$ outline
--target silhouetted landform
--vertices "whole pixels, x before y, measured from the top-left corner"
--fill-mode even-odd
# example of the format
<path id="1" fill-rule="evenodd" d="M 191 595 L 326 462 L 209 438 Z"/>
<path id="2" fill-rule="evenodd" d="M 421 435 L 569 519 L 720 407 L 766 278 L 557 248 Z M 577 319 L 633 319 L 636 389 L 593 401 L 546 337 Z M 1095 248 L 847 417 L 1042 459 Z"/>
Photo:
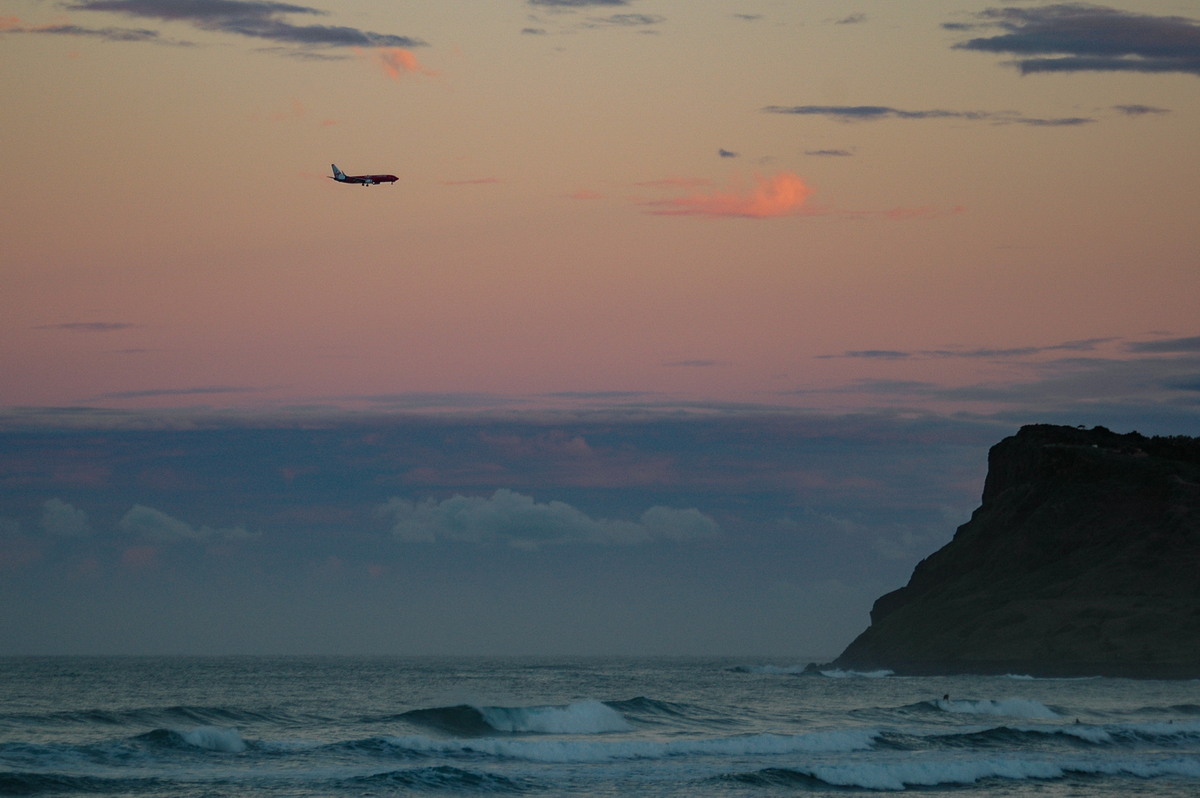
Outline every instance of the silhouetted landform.
<path id="1" fill-rule="evenodd" d="M 1008 673 L 1042 676 L 1118 676 L 1144 678 L 1200 678 L 1200 437 L 1154 437 L 1049 425 L 1032 425 L 991 447 L 981 505 L 945 547 L 918 563 L 907 586 L 880 597 L 873 606 L 870 625 L 831 665 L 856 670 L 890 669 L 899 674 Z"/>

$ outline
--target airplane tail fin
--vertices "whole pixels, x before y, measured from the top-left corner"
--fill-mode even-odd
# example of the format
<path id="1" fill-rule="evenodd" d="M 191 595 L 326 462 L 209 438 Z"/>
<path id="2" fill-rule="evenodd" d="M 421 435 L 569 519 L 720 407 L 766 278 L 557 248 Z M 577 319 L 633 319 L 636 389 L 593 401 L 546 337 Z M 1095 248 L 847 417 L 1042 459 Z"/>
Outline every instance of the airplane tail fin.
<path id="1" fill-rule="evenodd" d="M 333 173 L 333 178 L 336 180 L 342 180 L 345 178 L 345 174 L 335 165 L 337 164 L 331 164 L 332 169 Z"/>

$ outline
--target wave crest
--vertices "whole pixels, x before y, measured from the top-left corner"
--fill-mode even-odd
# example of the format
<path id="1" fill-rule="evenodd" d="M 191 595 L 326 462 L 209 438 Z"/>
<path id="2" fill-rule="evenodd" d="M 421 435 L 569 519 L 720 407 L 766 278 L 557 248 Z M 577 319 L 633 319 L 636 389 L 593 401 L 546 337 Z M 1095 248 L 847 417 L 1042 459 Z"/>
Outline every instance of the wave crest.
<path id="1" fill-rule="evenodd" d="M 226 753 L 241 753 L 247 750 L 247 743 L 236 729 L 226 727 L 202 726 L 187 730 L 158 729 L 139 736 L 134 739 L 150 744 L 176 748 L 187 747 Z"/>
<path id="2" fill-rule="evenodd" d="M 1006 698 L 1002 699 L 962 700 L 956 699 L 939 699 L 928 703 L 933 707 L 944 712 L 1014 717 L 1051 719 L 1061 717 L 1057 712 L 1039 701 L 1020 698 Z"/>
<path id="3" fill-rule="evenodd" d="M 563 705 L 538 705 L 526 707 L 479 706 L 465 705 L 414 710 L 400 715 L 401 720 L 456 735 L 483 736 L 495 733 L 587 735 L 631 731 L 632 727 L 620 712 L 601 701 L 589 700 Z"/>
<path id="4" fill-rule="evenodd" d="M 565 706 L 504 707 L 484 707 L 479 710 L 486 722 L 498 731 L 552 734 L 594 734 L 630 731 L 632 727 L 619 712 L 600 701 L 589 700 L 569 704 Z"/>

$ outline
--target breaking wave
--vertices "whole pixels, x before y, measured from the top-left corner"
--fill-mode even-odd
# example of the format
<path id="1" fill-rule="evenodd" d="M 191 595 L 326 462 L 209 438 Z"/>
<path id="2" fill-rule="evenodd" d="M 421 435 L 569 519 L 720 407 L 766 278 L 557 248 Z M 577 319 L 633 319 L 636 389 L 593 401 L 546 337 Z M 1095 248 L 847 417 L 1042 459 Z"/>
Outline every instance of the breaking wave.
<path id="1" fill-rule="evenodd" d="M 186 730 L 159 729 L 140 735 L 133 739 L 153 745 L 175 748 L 192 748 L 225 753 L 241 753 L 247 749 L 247 743 L 236 729 L 220 727 L 204 726 Z"/>
<path id="2" fill-rule="evenodd" d="M 1059 713 L 1039 701 L 1020 698 L 970 700 L 948 699 L 943 698 L 932 701 L 923 702 L 918 706 L 929 707 L 938 711 L 961 714 L 971 714 L 1025 718 L 1053 719 L 1061 717 Z"/>
<path id="3" fill-rule="evenodd" d="M 208 660 L 155 661 L 155 668 L 175 668 L 175 682 L 147 684 L 146 663 L 104 658 L 92 665 L 95 686 L 63 691 L 40 662 L 0 659 L 0 674 L 30 672 L 0 719 L 0 795 L 70 796 L 107 795 L 209 798 L 217 794 L 339 798 L 367 795 L 651 795 L 657 798 L 764 794 L 868 795 L 889 792 L 1073 795 L 1200 795 L 1200 707 L 1193 684 L 1104 679 L 1063 685 L 997 677 L 887 677 L 887 672 L 833 671 L 796 678 L 805 669 L 766 665 L 732 669 L 737 660 L 572 661 L 374 660 L 319 661 L 320 668 L 296 668 L 293 661 L 221 660 L 227 679 L 212 679 Z M 462 702 L 413 698 L 468 691 L 524 696 L 518 699 Z M 128 681 L 122 692 L 107 692 L 116 673 Z"/>
<path id="4" fill-rule="evenodd" d="M 553 705 L 522 707 L 476 706 L 466 705 L 414 710 L 402 714 L 398 718 L 412 724 L 452 734 L 478 736 L 496 733 L 527 734 L 556 734 L 587 735 L 630 731 L 632 727 L 619 711 L 600 701 L 581 701 L 565 705 Z"/>
<path id="5" fill-rule="evenodd" d="M 806 666 L 802 665 L 786 666 L 764 665 L 743 666 L 739 665 L 727 669 L 731 672 L 738 673 L 756 674 L 777 675 L 800 675 L 806 672 Z"/>

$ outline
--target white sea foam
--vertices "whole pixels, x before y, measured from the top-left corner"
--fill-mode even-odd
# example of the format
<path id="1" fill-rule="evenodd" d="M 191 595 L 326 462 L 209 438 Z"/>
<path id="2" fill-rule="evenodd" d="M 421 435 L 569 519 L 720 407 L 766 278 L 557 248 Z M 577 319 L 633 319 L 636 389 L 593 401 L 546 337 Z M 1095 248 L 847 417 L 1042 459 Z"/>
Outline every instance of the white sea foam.
<path id="1" fill-rule="evenodd" d="M 807 666 L 802 665 L 786 666 L 764 665 L 757 665 L 753 666 L 740 666 L 734 669 L 739 672 L 755 674 L 776 675 L 797 675 L 805 672 Z"/>
<path id="2" fill-rule="evenodd" d="M 506 707 L 476 707 L 486 722 L 497 731 L 557 734 L 593 734 L 630 731 L 632 727 L 620 713 L 600 701 L 591 700 L 572 703 L 565 706 Z"/>
<path id="3" fill-rule="evenodd" d="M 239 753 L 245 751 L 247 746 L 245 741 L 236 729 L 223 727 L 204 726 L 177 733 L 188 744 L 198 748 L 215 751 L 231 753 Z"/>
<path id="4" fill-rule="evenodd" d="M 898 762 L 859 762 L 843 764 L 816 766 L 801 770 L 831 785 L 879 790 L 903 790 L 910 786 L 932 786 L 950 784 L 971 784 L 985 778 L 1000 777 L 1011 779 L 1041 778 L 1046 779 L 1062 777 L 1064 771 L 1057 765 L 1048 762 L 1001 758 L 992 760 L 930 761 L 915 759 Z"/>
<path id="5" fill-rule="evenodd" d="M 390 743 L 399 748 L 425 754 L 458 755 L 482 754 L 506 759 L 567 764 L 576 763 L 597 763 L 624 760 L 645 760 L 684 756 L 773 756 L 803 753 L 836 753 L 868 750 L 873 747 L 876 732 L 871 730 L 838 730 L 797 735 L 756 734 L 717 738 L 672 740 L 625 739 L 615 740 L 500 738 L 485 738 L 465 740 L 441 739 L 420 736 L 387 738 Z"/>
<path id="6" fill-rule="evenodd" d="M 820 671 L 821 675 L 831 678 L 883 678 L 892 676 L 894 672 L 890 670 L 884 669 L 869 671 L 860 671 L 836 669 L 825 670 Z"/>
<path id="7" fill-rule="evenodd" d="M 1059 779 L 1070 773 L 1097 775 L 1126 775 L 1149 779 L 1167 776 L 1200 777 L 1200 762 L 1192 758 L 1182 757 L 1153 761 L 1074 760 L 1054 761 L 1013 757 L 997 758 L 948 761 L 944 760 L 868 761 L 800 768 L 796 771 L 813 776 L 831 785 L 879 790 L 900 791 L 910 787 L 928 787 L 953 784 L 973 784 L 983 779 L 1000 778 L 1015 780 L 1042 779 Z"/>
<path id="8" fill-rule="evenodd" d="M 1148 739 L 1170 737 L 1194 739 L 1200 737 L 1200 721 L 1185 720 L 1178 722 L 1169 722 L 1159 721 L 1140 723 L 1115 724 L 1108 727 L 1114 734 L 1125 734 Z"/>
<path id="9" fill-rule="evenodd" d="M 963 700 L 939 699 L 935 703 L 940 710 L 955 713 L 978 714 L 1027 718 L 1056 718 L 1060 717 L 1057 713 L 1039 701 L 1020 698 L 1008 698 L 997 700 Z"/>

